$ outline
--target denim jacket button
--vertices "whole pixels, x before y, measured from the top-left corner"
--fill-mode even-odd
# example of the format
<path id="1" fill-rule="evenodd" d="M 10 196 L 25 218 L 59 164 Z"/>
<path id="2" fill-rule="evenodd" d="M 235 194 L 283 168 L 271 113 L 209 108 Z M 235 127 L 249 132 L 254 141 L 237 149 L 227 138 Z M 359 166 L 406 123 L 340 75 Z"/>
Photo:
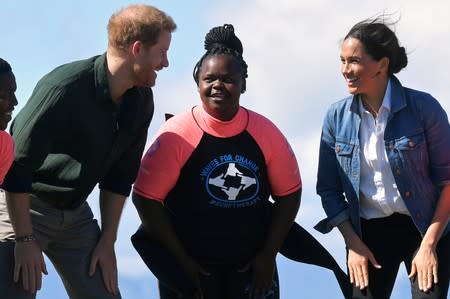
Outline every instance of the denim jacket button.
<path id="1" fill-rule="evenodd" d="M 421 219 L 421 215 L 418 211 L 416 214 L 416 217 L 417 219 Z"/>
<path id="2" fill-rule="evenodd" d="M 399 176 L 401 175 L 401 170 L 397 168 L 396 171 L 396 175 Z"/>
<path id="3" fill-rule="evenodd" d="M 408 140 L 408 147 L 412 148 L 416 145 L 415 144 L 414 142 L 410 140 L 409 142 Z"/>
<path id="4" fill-rule="evenodd" d="M 405 194 L 406 197 L 410 197 L 411 196 L 411 192 L 410 191 L 406 191 Z"/>
<path id="5" fill-rule="evenodd" d="M 338 146 L 340 145 L 336 146 L 335 151 L 337 153 L 341 152 L 340 151 L 340 146 Z"/>

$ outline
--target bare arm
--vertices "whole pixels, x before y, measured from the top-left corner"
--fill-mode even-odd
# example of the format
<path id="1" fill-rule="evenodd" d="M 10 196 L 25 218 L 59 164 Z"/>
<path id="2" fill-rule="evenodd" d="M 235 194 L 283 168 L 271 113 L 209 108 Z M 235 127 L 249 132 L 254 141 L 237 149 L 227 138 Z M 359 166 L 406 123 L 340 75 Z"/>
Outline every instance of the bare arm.
<path id="1" fill-rule="evenodd" d="M 6 195 L 8 211 L 11 221 L 16 237 L 32 235 L 33 231 L 30 214 L 30 201 L 29 194 L 25 193 L 16 193 L 6 192 Z"/>
<path id="2" fill-rule="evenodd" d="M 280 197 L 276 197 L 273 210 L 271 222 L 263 248 L 253 259 L 246 268 L 251 267 L 252 269 L 252 280 L 250 290 L 250 298 L 259 298 L 267 293 L 271 289 L 275 266 L 275 262 L 276 256 L 280 249 L 291 227 L 295 220 L 300 204 L 301 190 L 300 190 L 286 196 Z"/>
<path id="3" fill-rule="evenodd" d="M 106 190 L 100 190 L 100 202 L 101 224 L 102 224 L 101 231 L 101 238 L 110 243 L 115 243 L 117 236 L 117 232 L 126 197 Z"/>
<path id="4" fill-rule="evenodd" d="M 275 256 L 280 249 L 291 227 L 295 220 L 300 204 L 301 190 L 299 190 L 289 195 L 282 197 L 275 198 L 272 220 L 266 240 L 265 245 L 263 251 Z"/>
<path id="5" fill-rule="evenodd" d="M 431 288 L 432 283 L 438 283 L 438 266 L 436 250 L 437 245 L 450 219 L 450 185 L 446 185 L 441 192 L 440 196 L 433 219 L 424 236 L 418 251 L 412 263 L 411 272 L 409 276 L 411 278 L 417 274 L 419 289 L 425 292 Z"/>
<path id="6" fill-rule="evenodd" d="M 422 245 L 429 246 L 436 250 L 437 243 L 438 243 L 450 219 L 450 185 L 446 185 L 442 190 L 436 210 L 432 221 L 425 234 L 422 241 Z"/>
<path id="7" fill-rule="evenodd" d="M 137 210 L 145 230 L 150 236 L 158 241 L 172 253 L 177 259 L 181 261 L 186 258 L 186 253 L 173 228 L 172 224 L 162 203 L 154 200 L 144 198 L 134 192 L 133 197 L 133 202 Z"/>
<path id="8" fill-rule="evenodd" d="M 183 267 L 196 287 L 197 296 L 201 297 L 199 274 L 209 275 L 204 269 L 203 269 L 188 255 L 175 232 L 173 226 L 165 208 L 160 202 L 151 199 L 147 199 L 133 192 L 133 202 L 136 207 L 145 231 L 154 239 L 161 243 L 180 263 Z"/>
<path id="9" fill-rule="evenodd" d="M 39 246 L 35 240 L 31 239 L 25 242 L 16 242 L 15 247 L 15 258 L 14 281 L 18 283 L 20 276 L 22 279 L 23 288 L 29 292 L 34 293 L 41 288 L 42 277 L 42 273 L 48 274 L 46 268 L 42 252 Z M 25 193 L 14 193 L 6 192 L 6 198 L 8 211 L 15 234 L 16 238 L 19 238 L 33 235 L 33 231 L 30 214 L 30 201 L 29 194 Z"/>
<path id="10" fill-rule="evenodd" d="M 346 245 L 348 249 L 348 256 L 347 261 L 349 272 L 350 282 L 361 289 L 367 288 L 369 282 L 368 266 L 369 260 L 375 268 L 379 269 L 381 266 L 376 260 L 372 252 L 364 243 L 354 230 L 350 222 L 351 221 L 346 220 L 338 225 L 338 228 L 342 235 L 345 241 Z"/>
<path id="11" fill-rule="evenodd" d="M 439 199 L 433 219 L 423 238 L 421 246 L 428 246 L 435 250 L 438 242 L 440 239 L 450 219 L 450 185 L 446 185 L 443 189 L 440 195 L 440 199 Z"/>
<path id="12" fill-rule="evenodd" d="M 102 273 L 105 286 L 109 292 L 115 295 L 119 294 L 117 267 L 114 245 L 117 238 L 117 232 L 120 218 L 126 198 L 125 196 L 110 192 L 111 191 L 101 190 L 100 195 L 101 230 L 101 235 L 97 245 L 92 255 L 89 273 L 92 276 L 96 270 L 97 263 L 100 266 Z"/>

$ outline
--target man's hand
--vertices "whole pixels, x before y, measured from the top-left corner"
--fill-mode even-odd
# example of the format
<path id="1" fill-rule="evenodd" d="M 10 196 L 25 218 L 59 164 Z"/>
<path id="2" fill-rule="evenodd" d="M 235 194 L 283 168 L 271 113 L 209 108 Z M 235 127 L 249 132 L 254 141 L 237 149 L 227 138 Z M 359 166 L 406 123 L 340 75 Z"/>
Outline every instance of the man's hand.
<path id="1" fill-rule="evenodd" d="M 108 292 L 116 296 L 119 294 L 118 279 L 117 266 L 115 252 L 114 247 L 114 243 L 108 242 L 101 238 L 93 252 L 89 269 L 89 275 L 92 276 L 96 272 L 97 265 L 100 267 L 104 283 L 106 288 Z"/>
<path id="2" fill-rule="evenodd" d="M 22 279 L 23 288 L 31 293 L 35 293 L 36 291 L 41 289 L 42 279 L 42 273 L 48 274 L 44 260 L 42 252 L 36 241 L 32 240 L 33 241 L 21 242 L 17 242 L 15 245 L 15 250 L 14 252 L 15 256 L 14 281 L 17 282 Z"/>
<path id="3" fill-rule="evenodd" d="M 100 202 L 101 224 L 101 236 L 93 252 L 89 269 L 89 275 L 92 276 L 95 272 L 98 264 L 101 271 L 105 287 L 107 291 L 115 296 L 119 295 L 118 278 L 117 265 L 114 246 L 116 239 L 118 226 L 126 197 L 107 190 L 100 190 Z"/>
<path id="4" fill-rule="evenodd" d="M 6 192 L 6 199 L 8 211 L 10 218 L 16 237 L 19 236 L 16 240 L 14 252 L 15 258 L 15 264 L 13 278 L 15 282 L 19 282 L 21 278 L 23 287 L 27 291 L 34 293 L 41 288 L 42 278 L 42 273 L 47 274 L 46 267 L 41 249 L 38 244 L 33 238 L 29 239 L 26 236 L 31 237 L 33 233 L 33 228 L 30 215 L 30 195 L 26 193 L 16 193 Z"/>

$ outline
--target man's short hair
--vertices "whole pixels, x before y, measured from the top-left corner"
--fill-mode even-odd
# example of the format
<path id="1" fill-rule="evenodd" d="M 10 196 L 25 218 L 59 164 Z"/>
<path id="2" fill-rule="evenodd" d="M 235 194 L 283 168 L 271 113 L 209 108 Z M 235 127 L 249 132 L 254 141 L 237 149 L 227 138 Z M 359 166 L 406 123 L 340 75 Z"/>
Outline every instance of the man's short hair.
<path id="1" fill-rule="evenodd" d="M 166 30 L 172 32 L 176 29 L 176 25 L 172 18 L 165 13 L 153 6 L 142 4 L 136 4 L 125 7 L 112 15 L 107 26 L 108 32 L 108 41 L 110 46 L 119 49 L 125 49 L 131 44 L 137 41 L 143 42 L 145 46 L 152 46 L 156 44 L 158 40 L 161 31 Z"/>

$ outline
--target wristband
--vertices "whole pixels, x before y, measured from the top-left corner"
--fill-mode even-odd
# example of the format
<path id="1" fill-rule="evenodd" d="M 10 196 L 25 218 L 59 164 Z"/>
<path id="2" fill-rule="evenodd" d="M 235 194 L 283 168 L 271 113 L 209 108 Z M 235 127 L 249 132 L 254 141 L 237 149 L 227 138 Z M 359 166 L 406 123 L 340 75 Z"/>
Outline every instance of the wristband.
<path id="1" fill-rule="evenodd" d="M 32 235 L 25 235 L 27 236 L 16 237 L 15 240 L 16 243 L 27 242 L 34 241 L 36 240 L 34 236 Z"/>

